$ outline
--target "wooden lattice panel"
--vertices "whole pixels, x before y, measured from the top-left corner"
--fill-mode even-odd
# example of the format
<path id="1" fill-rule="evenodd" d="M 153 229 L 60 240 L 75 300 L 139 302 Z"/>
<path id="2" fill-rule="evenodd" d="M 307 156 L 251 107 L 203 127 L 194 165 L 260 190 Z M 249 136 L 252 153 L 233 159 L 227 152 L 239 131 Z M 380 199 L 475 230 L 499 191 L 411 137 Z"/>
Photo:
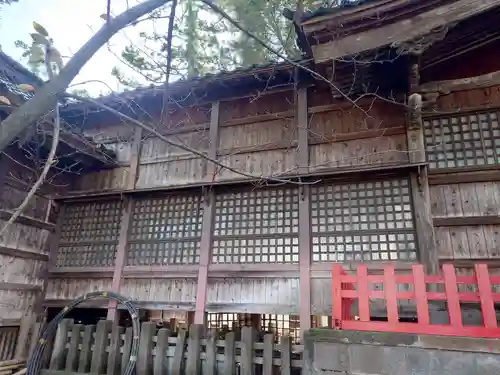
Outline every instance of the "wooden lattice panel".
<path id="1" fill-rule="evenodd" d="M 500 130 L 497 111 L 477 114 L 468 114 L 429 119 L 424 122 L 426 150 L 430 168 L 449 168 L 471 166 L 491 165 L 500 163 Z"/>
<path id="2" fill-rule="evenodd" d="M 312 260 L 316 262 L 327 261 L 360 261 L 417 260 L 417 251 L 412 209 L 410 188 L 408 179 L 395 179 L 391 180 L 341 184 L 312 185 L 311 190 L 312 252 Z"/>
<path id="3" fill-rule="evenodd" d="M 203 210 L 203 196 L 185 195 L 170 195 L 157 198 L 139 199 L 134 202 L 133 213 L 131 220 L 129 238 L 127 249 L 127 265 L 142 265 L 199 264 L 199 244 L 201 237 Z"/>
<path id="4" fill-rule="evenodd" d="M 64 267 L 83 267 L 87 266 L 96 267 L 110 266 L 114 265 L 115 253 L 119 235 L 121 218 L 123 206 L 121 201 L 117 200 L 116 201 L 70 204 L 66 205 L 65 210 L 64 218 L 61 229 L 61 234 L 57 262 L 57 266 Z"/>
<path id="5" fill-rule="evenodd" d="M 212 263 L 297 263 L 299 256 L 298 233 L 298 213 L 299 195 L 297 189 L 288 188 L 280 189 L 264 189 L 250 190 L 220 194 L 216 196 L 214 226 L 214 239 L 212 253 Z"/>

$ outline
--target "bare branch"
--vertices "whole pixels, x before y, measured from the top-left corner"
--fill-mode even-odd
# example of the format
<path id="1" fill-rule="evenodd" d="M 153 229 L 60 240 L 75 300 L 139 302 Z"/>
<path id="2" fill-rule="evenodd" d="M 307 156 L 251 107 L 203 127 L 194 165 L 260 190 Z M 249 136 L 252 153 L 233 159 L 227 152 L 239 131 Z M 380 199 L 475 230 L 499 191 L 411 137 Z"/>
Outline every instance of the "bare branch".
<path id="1" fill-rule="evenodd" d="M 50 81 L 37 91 L 34 97 L 26 102 L 8 117 L 0 123 L 0 151 L 2 151 L 24 130 L 35 122 L 42 115 L 55 106 L 56 100 L 56 95 L 64 91 L 88 60 L 117 32 L 142 16 L 165 4 L 172 0 L 147 0 L 129 9 L 118 16 L 111 19 L 91 38 L 81 47 L 54 79 Z"/>
<path id="2" fill-rule="evenodd" d="M 80 97 L 76 95 L 68 93 L 64 93 L 65 96 L 88 102 L 93 104 L 116 115 L 117 116 L 122 118 L 130 123 L 140 127 L 144 130 L 154 135 L 161 140 L 175 147 L 191 153 L 208 161 L 220 167 L 242 176 L 253 179 L 277 183 L 287 183 L 299 185 L 306 185 L 315 184 L 320 181 L 304 182 L 294 181 L 290 179 L 282 179 L 278 178 L 254 175 L 238 170 L 228 165 L 222 163 L 206 154 L 181 143 L 174 142 L 151 127 L 135 119 L 124 114 L 93 99 Z"/>
<path id="3" fill-rule="evenodd" d="M 55 160 L 55 156 L 59 140 L 60 130 L 60 123 L 59 104 L 56 104 L 55 112 L 54 129 L 51 149 L 42 172 L 37 180 L 29 191 L 21 204 L 14 212 L 10 218 L 0 231 L 0 238 L 8 228 L 22 213 L 29 203 L 31 199 L 35 194 L 39 188 L 43 183 L 49 171 Z"/>

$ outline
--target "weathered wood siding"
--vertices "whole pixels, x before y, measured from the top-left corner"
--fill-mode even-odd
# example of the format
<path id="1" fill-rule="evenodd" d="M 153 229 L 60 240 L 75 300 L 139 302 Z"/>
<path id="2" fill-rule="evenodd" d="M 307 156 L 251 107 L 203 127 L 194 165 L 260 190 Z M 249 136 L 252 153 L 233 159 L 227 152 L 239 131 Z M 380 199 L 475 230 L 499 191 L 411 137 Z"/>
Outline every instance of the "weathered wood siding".
<path id="1" fill-rule="evenodd" d="M 311 89 L 309 93 L 309 172 L 366 167 L 398 165 L 408 163 L 407 143 L 404 126 L 406 117 L 402 108 L 376 100 L 360 101 L 361 110 L 332 99 L 330 91 L 323 89 Z M 291 175 L 304 171 L 297 158 L 298 130 L 295 114 L 295 94 L 293 90 L 272 94 L 264 94 L 254 97 L 222 101 L 219 106 L 218 125 L 217 158 L 221 163 L 252 176 Z M 156 137 L 144 133 L 141 147 L 137 180 L 135 187 L 139 189 L 194 184 L 209 180 L 218 181 L 238 180 L 250 178 L 224 168 L 215 168 L 215 176 L 206 176 L 209 162 L 184 150 L 169 145 Z M 117 150 L 120 167 L 88 174 L 80 177 L 74 186 L 74 190 L 123 190 L 128 179 L 133 131 L 128 124 L 86 129 L 87 135 Z M 172 110 L 166 123 L 154 127 L 169 139 L 207 154 L 210 148 L 209 129 L 211 118 L 211 105 Z"/>
<path id="2" fill-rule="evenodd" d="M 310 171 L 318 171 L 336 168 L 354 168 L 374 166 L 393 165 L 408 163 L 408 159 L 404 113 L 400 108 L 377 100 L 361 101 L 359 105 L 361 109 L 335 102 L 331 94 L 322 90 L 311 90 L 309 97 L 309 125 Z"/>
<path id="3" fill-rule="evenodd" d="M 0 315 L 1 319 L 11 319 L 13 320 L 21 318 L 33 310 L 38 294 L 37 292 L 8 290 L 0 291 Z"/>
<path id="4" fill-rule="evenodd" d="M 49 279 L 45 299 L 51 301 L 55 300 L 58 301 L 62 301 L 73 300 L 84 295 L 86 293 L 98 291 L 105 291 L 110 289 L 112 280 L 109 278 L 96 279 L 98 278 L 76 278 L 64 279 Z"/>
<path id="5" fill-rule="evenodd" d="M 299 307 L 299 282 L 298 278 L 268 277 L 270 278 L 240 278 L 210 279 L 207 292 L 207 311 L 212 312 L 237 312 L 260 313 L 297 314 Z"/>
<path id="6" fill-rule="evenodd" d="M 265 95 L 255 98 L 245 98 L 232 101 L 222 102 L 220 106 L 220 123 L 218 153 L 221 162 L 243 172 L 258 176 L 264 175 L 290 174 L 297 173 L 296 157 L 297 127 L 293 115 L 294 91 L 288 91 L 277 94 Z M 246 177 L 222 168 L 214 179 L 219 180 L 241 179 Z"/>
<path id="7" fill-rule="evenodd" d="M 441 185 L 431 186 L 432 210 L 433 216 L 438 219 L 447 218 L 476 218 L 484 216 L 500 216 L 500 182 L 479 182 L 475 183 Z M 500 259 L 500 225 L 481 225 L 450 226 L 436 227 L 437 248 L 440 258 L 445 259 Z"/>
<path id="8" fill-rule="evenodd" d="M 0 283 L 2 287 L 0 291 L 0 318 L 17 319 L 30 312 L 34 305 L 36 299 L 42 291 L 47 265 L 49 250 L 48 242 L 50 231 L 33 225 L 24 222 L 11 224 L 7 230 L 0 237 Z M 11 160 L 4 157 L 0 159 L 0 174 L 4 174 L 4 178 L 0 177 L 0 210 L 7 214 L 5 218 L 10 217 L 11 213 L 22 203 L 30 186 L 28 181 L 32 182 L 32 175 Z M 23 212 L 23 216 L 30 219 L 35 219 L 39 222 L 45 222 L 50 201 L 38 192 L 30 201 L 27 207 Z M 7 220 L 0 220 L 0 228 L 3 228 Z"/>
<path id="9" fill-rule="evenodd" d="M 500 226 L 497 221 L 500 216 L 500 179 L 497 172 L 500 167 L 500 127 L 499 122 L 500 86 L 456 91 L 438 97 L 436 105 L 438 111 L 450 111 L 441 115 L 431 115 L 425 119 L 425 138 L 431 176 L 439 180 L 430 187 L 431 206 L 435 227 L 436 248 L 440 261 L 454 261 L 457 265 L 479 260 L 492 261 L 500 259 Z M 488 176 L 481 175 L 481 171 L 490 171 Z"/>
<path id="10" fill-rule="evenodd" d="M 175 309 L 188 310 L 193 310 L 196 294 L 196 279 L 148 279 L 150 278 L 138 279 L 124 279 L 121 286 L 120 293 L 127 296 L 132 300 L 144 302 L 155 302 L 161 304 L 165 310 Z"/>

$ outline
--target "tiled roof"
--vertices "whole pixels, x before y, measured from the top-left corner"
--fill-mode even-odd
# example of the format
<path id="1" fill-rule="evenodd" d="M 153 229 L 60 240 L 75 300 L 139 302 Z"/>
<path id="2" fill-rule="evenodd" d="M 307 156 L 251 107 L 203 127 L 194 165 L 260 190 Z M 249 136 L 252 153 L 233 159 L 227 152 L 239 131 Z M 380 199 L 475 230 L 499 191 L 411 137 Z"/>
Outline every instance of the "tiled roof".
<path id="1" fill-rule="evenodd" d="M 316 17 L 333 14 L 340 12 L 345 9 L 355 7 L 365 3 L 374 2 L 378 0 L 342 0 L 340 4 L 335 6 L 327 7 L 321 7 L 312 11 L 305 11 L 302 17 L 301 21 L 306 21 Z"/>
<path id="2" fill-rule="evenodd" d="M 23 91 L 18 88 L 17 85 L 22 84 L 29 84 L 36 87 L 42 85 L 43 81 L 19 63 L 3 52 L 0 52 L 0 85 L 13 94 L 25 100 L 27 100 L 33 96 L 32 93 Z"/>

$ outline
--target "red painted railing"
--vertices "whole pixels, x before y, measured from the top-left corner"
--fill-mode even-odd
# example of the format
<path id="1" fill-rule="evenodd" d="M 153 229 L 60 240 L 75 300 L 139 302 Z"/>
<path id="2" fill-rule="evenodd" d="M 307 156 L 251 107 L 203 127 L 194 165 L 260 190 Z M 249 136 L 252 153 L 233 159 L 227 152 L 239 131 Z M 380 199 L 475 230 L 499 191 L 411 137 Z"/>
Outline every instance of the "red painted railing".
<path id="1" fill-rule="evenodd" d="M 369 275 L 366 265 L 359 265 L 355 275 L 349 275 L 342 269 L 341 265 L 335 264 L 332 271 L 332 317 L 334 326 L 338 329 L 370 331 L 395 332 L 490 338 L 500 338 L 500 330 L 497 325 L 494 303 L 500 303 L 500 293 L 492 293 L 492 285 L 500 284 L 500 276 L 489 276 L 487 264 L 475 264 L 475 276 L 456 276 L 454 265 L 446 264 L 442 266 L 442 275 L 438 276 L 425 275 L 422 264 L 413 265 L 411 273 L 396 274 L 394 266 L 390 265 L 383 266 L 383 274 Z M 463 325 L 460 302 L 471 302 L 479 304 L 483 322 L 483 326 L 475 326 Z M 448 309 L 449 324 L 430 324 L 429 300 L 445 301 Z M 414 323 L 400 322 L 398 312 L 398 299 L 412 300 L 416 307 L 418 322 Z M 384 299 L 387 310 L 387 322 L 371 321 L 369 312 L 370 299 Z M 433 292 L 427 291 L 427 284 L 439 284 L 443 285 L 444 292 Z M 457 285 L 475 285 L 477 292 L 459 292 Z M 354 318 L 350 313 L 352 302 L 358 300 L 358 317 Z M 397 284 L 411 284 L 410 291 L 397 291 Z M 370 283 L 383 284 L 383 290 L 369 290 Z"/>

